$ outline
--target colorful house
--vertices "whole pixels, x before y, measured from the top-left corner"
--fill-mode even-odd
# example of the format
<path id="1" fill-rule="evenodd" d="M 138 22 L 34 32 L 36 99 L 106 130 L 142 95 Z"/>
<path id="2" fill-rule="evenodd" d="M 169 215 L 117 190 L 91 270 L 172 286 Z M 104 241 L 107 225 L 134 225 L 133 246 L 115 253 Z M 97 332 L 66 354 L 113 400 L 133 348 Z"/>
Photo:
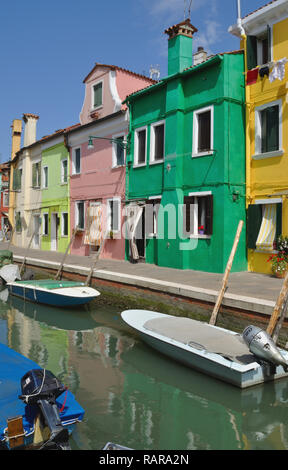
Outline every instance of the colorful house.
<path id="1" fill-rule="evenodd" d="M 4 163 L 0 165 L 0 229 L 4 238 L 8 238 L 8 232 L 11 233 L 11 226 L 9 220 L 9 181 L 10 167 L 9 163 Z"/>
<path id="2" fill-rule="evenodd" d="M 275 248 L 275 242 L 280 234 L 288 236 L 288 129 L 287 88 L 288 78 L 286 65 L 288 57 L 288 0 L 274 0 L 244 18 L 238 18 L 237 24 L 229 28 L 230 32 L 241 39 L 241 44 L 245 51 L 246 77 L 246 110 L 247 120 L 246 133 L 247 221 L 248 265 L 250 271 L 265 273 L 271 273 L 271 264 L 266 262 Z"/>
<path id="3" fill-rule="evenodd" d="M 156 82 L 146 77 L 115 66 L 107 65 L 97 63 L 84 80 L 85 88 L 85 96 L 80 116 L 80 126 L 70 131 L 67 135 L 67 144 L 70 149 L 70 205 L 71 222 L 70 231 L 77 229 L 75 238 L 71 246 L 71 253 L 87 256 L 96 252 L 102 247 L 101 257 L 119 259 L 124 259 L 125 253 L 125 241 L 121 234 L 123 220 L 122 211 L 125 199 L 125 181 L 126 137 L 129 127 L 129 117 L 126 105 L 122 105 L 122 100 L 133 91 Z M 101 245 L 103 238 L 106 242 Z"/>
<path id="4" fill-rule="evenodd" d="M 242 51 L 219 54 L 207 58 L 201 47 L 195 54 L 193 63 L 192 40 L 197 29 L 187 20 L 166 30 L 168 37 L 168 76 L 153 85 L 128 96 L 125 102 L 129 105 L 130 117 L 130 151 L 127 156 L 126 196 L 130 203 L 126 207 L 129 222 L 127 226 L 126 258 L 169 267 L 222 273 L 225 269 L 239 221 L 245 219 L 245 118 L 244 57 Z M 232 270 L 237 271 L 247 270 L 245 228 L 244 226 Z"/>

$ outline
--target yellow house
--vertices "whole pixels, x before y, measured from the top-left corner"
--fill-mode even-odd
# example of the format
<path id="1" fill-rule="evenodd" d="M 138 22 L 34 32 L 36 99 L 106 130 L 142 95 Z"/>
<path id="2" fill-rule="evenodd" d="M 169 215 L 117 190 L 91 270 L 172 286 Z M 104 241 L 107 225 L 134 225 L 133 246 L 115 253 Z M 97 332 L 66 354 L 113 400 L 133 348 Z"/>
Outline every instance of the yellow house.
<path id="1" fill-rule="evenodd" d="M 229 28 L 230 32 L 241 39 L 241 46 L 245 51 L 246 99 L 246 192 L 248 269 L 255 272 L 266 273 L 271 273 L 271 263 L 267 262 L 270 256 L 276 249 L 276 241 L 279 235 L 288 236 L 288 71 L 286 63 L 288 59 L 288 0 L 274 0 L 241 19 L 239 7 L 237 24 Z"/>

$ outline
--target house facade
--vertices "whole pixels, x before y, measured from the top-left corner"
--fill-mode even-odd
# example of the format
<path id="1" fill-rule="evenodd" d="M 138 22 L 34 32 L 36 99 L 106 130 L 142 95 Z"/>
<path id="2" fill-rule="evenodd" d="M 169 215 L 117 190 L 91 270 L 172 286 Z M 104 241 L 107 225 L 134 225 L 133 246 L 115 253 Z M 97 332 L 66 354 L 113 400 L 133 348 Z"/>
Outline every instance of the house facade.
<path id="1" fill-rule="evenodd" d="M 230 32 L 240 38 L 241 44 L 245 51 L 246 107 L 246 163 L 247 193 L 246 191 L 248 267 L 250 271 L 271 274 L 271 264 L 266 262 L 276 247 L 276 241 L 279 235 L 288 236 L 288 141 L 287 76 L 288 24 L 288 4 L 286 0 L 278 0 L 271 2 L 242 19 L 238 19 L 237 25 L 229 27 Z"/>
<path id="2" fill-rule="evenodd" d="M 71 253 L 88 256 L 96 252 L 101 248 L 101 258 L 125 259 L 125 241 L 122 235 L 123 216 L 122 211 L 125 199 L 125 173 L 127 138 L 129 126 L 129 116 L 126 105 L 121 105 L 126 95 L 153 83 L 151 79 L 114 66 L 97 63 L 84 80 L 85 88 L 85 95 L 80 117 L 80 126 L 67 133 L 67 144 L 70 149 L 70 211 L 71 217 L 70 232 L 76 229 L 76 234 L 71 247 Z"/>
<path id="3" fill-rule="evenodd" d="M 9 221 L 9 182 L 10 166 L 7 162 L 0 165 L 0 229 L 4 238 L 8 238 L 8 232 L 11 233 L 11 227 Z"/>
<path id="4" fill-rule="evenodd" d="M 207 58 L 200 49 L 193 64 L 192 41 L 197 29 L 187 20 L 166 30 L 168 37 L 168 76 L 157 83 L 127 97 L 130 114 L 130 151 L 127 156 L 126 175 L 126 198 L 130 201 L 126 208 L 128 222 L 127 227 L 126 258 L 181 269 L 190 269 L 222 273 L 225 269 L 239 222 L 245 219 L 245 168 L 244 57 L 242 51 L 220 54 Z M 245 224 L 233 264 L 233 271 L 247 270 Z"/>

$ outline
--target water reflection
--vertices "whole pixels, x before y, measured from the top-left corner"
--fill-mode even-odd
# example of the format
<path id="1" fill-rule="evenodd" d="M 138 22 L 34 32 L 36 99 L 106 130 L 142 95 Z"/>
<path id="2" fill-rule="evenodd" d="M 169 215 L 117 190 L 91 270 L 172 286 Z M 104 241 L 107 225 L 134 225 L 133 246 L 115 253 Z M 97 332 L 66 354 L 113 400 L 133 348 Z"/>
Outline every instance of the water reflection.
<path id="1" fill-rule="evenodd" d="M 5 300 L 4 294 L 0 303 L 0 341 L 34 360 L 43 367 L 53 370 L 70 389 L 86 411 L 85 419 L 73 436 L 72 447 L 76 449 L 99 449 L 108 441 L 114 441 L 135 449 L 288 449 L 288 380 L 283 380 L 242 391 L 233 387 L 186 368 L 157 353 L 141 342 L 120 318 L 120 310 L 113 306 L 101 307 L 95 301 L 90 307 L 72 311 L 41 306 L 10 296 Z"/>

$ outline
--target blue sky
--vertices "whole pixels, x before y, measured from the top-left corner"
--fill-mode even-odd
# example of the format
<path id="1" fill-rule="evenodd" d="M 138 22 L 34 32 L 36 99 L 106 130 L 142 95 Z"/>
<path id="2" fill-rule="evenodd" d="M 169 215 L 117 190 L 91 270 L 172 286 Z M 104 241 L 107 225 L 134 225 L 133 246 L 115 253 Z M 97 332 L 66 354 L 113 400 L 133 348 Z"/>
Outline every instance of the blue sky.
<path id="1" fill-rule="evenodd" d="M 13 119 L 21 119 L 24 113 L 38 114 L 37 139 L 78 122 L 84 96 L 84 87 L 83 80 L 97 62 L 116 65 L 138 73 L 149 75 L 150 65 L 159 65 L 162 78 L 167 74 L 167 35 L 163 34 L 166 28 L 183 20 L 185 4 L 187 10 L 191 0 L 50 0 L 46 3 L 42 0 L 15 0 L 1 4 L 0 35 L 1 92 L 0 99 L 0 162 L 9 161 L 11 152 L 11 126 Z M 203 46 L 209 53 L 222 52 L 239 49 L 239 40 L 228 33 L 228 27 L 236 21 L 237 13 L 236 0 L 192 0 L 191 13 L 191 23 L 198 28 L 193 47 Z M 242 16 L 266 4 L 269 0 L 241 0 L 241 8 Z"/>

